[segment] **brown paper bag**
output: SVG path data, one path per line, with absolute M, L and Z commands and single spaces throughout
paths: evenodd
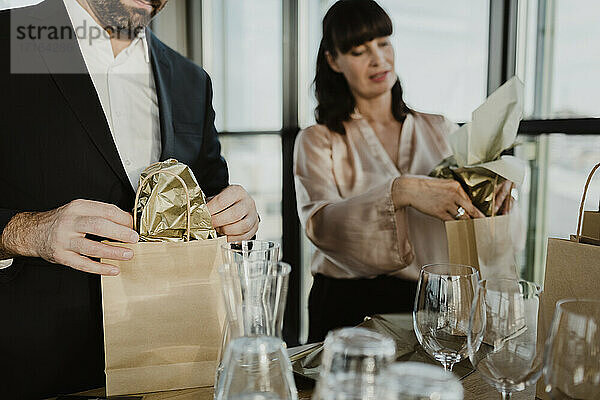
M 559 299 L 570 298 L 600 298 L 600 291 L 598 287 L 600 280 L 600 245 L 596 245 L 581 243 L 582 237 L 582 212 L 589 184 L 594 172 L 600 167 L 599 163 L 592 171 L 587 181 L 581 203 L 578 230 L 578 235 L 569 240 L 550 238 L 548 240 L 546 267 L 544 283 L 544 294 L 542 298 L 540 318 L 538 329 L 538 346 L 544 346 L 549 332 L 556 303 Z M 550 399 L 545 392 L 544 376 L 537 383 L 537 396 L 542 399 Z
M 223 329 L 226 316 L 222 298 L 218 268 L 222 263 L 221 247 L 226 241 L 225 237 L 215 239 L 190 241 L 191 231 L 191 219 L 190 192 L 184 180 L 169 171 L 156 171 L 144 178 L 137 190 L 134 211 L 134 226 L 137 230 L 137 212 L 141 189 L 146 181 L 156 174 L 163 173 L 170 175 L 183 185 L 187 206 L 185 241 L 173 242 L 142 242 L 134 244 L 114 244 L 134 250 L 134 258 L 128 261 L 109 261 L 121 269 L 119 276 L 101 278 L 103 310 L 105 353 L 106 390 L 107 396 L 164 391 L 213 385 L 220 356 Z
M 121 273 L 114 277 L 102 276 L 102 291 L 104 322 L 106 389 L 109 396 L 209 386 L 213 384 L 221 346 L 221 338 L 225 316 L 217 268 L 222 264 L 220 245 L 226 242 L 226 237 L 211 240 L 174 243 L 141 243 L 123 246 L 133 249 L 135 256 L 131 261 L 112 262 L 121 269 Z
M 513 278 L 518 277 L 514 260 L 515 252 L 515 235 L 513 227 L 515 215 L 510 214 L 499 216 L 465 220 L 449 221 L 445 223 L 448 243 L 449 263 L 473 266 L 478 270 L 482 279 L 506 277 Z

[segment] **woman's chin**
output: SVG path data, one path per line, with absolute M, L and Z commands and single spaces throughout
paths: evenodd
M 367 91 L 365 91 L 365 95 L 364 97 L 368 99 L 374 99 L 382 96 L 391 92 L 393 85 L 371 85 Z

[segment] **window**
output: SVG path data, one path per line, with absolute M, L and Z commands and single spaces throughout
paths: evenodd
M 220 136 L 223 156 L 228 162 L 230 173 L 230 182 L 240 184 L 247 190 L 256 202 L 258 212 L 261 218 L 261 225 L 256 237 L 265 240 L 270 240 L 282 243 L 282 220 L 281 197 L 282 189 L 281 140 L 279 135 L 269 134 L 227 134 Z
M 600 35 L 600 26 L 597 21 L 600 10 L 600 3 L 594 0 L 562 0 L 546 1 L 531 0 L 522 2 L 520 19 L 522 36 L 520 45 L 522 49 L 518 59 L 520 75 L 527 85 L 526 97 L 527 101 L 526 115 L 537 118 L 559 118 L 600 117 L 600 81 L 597 77 L 597 72 L 600 68 L 600 56 L 597 40 Z M 534 107 L 534 99 L 538 100 Z
M 228 162 L 231 182 L 243 185 L 255 200 L 262 221 L 257 238 L 282 242 L 282 150 L 279 132 L 282 127 L 282 6 L 281 0 L 204 0 L 202 6 L 202 61 L 213 82 L 214 99 L 213 104 L 216 114 L 216 125 L 218 130 L 225 133 L 220 135 L 224 156 Z
M 216 112 L 216 123 L 218 131 L 279 131 L 282 126 L 282 0 L 213 0 L 204 2 L 203 19 L 203 65 L 212 77 L 214 90 L 214 105 Z

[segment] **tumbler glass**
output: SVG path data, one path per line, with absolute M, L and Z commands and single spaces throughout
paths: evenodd
M 463 400 L 463 388 L 459 380 L 450 372 L 445 370 L 438 366 L 415 362 L 399 362 L 393 364 L 381 375 L 379 387 L 378 391 L 380 400 L 428 400 L 432 399 L 441 400 Z
M 241 263 L 245 261 L 264 261 L 275 262 L 279 261 L 280 245 L 276 242 L 260 240 L 247 240 L 243 241 L 229 242 L 222 245 L 224 263 Z
M 320 374 L 313 399 L 326 400 L 377 400 L 377 380 L 381 372 L 395 360 L 395 344 L 392 339 L 373 331 L 363 328 L 343 328 L 329 333 L 326 338 L 323 351 Z

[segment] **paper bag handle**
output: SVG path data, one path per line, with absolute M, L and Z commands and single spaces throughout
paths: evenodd
M 189 190 L 186 184 L 182 178 L 175 174 L 171 172 L 167 171 L 156 171 L 151 173 L 142 180 L 138 186 L 135 199 L 134 206 L 133 220 L 134 228 L 137 232 L 137 211 L 139 199 L 141 192 L 142 187 L 146 184 L 149 179 L 155 175 L 161 173 L 169 175 L 177 179 L 182 185 L 185 191 L 186 195 L 187 208 L 186 219 L 186 241 L 189 242 L 190 241 L 191 219 L 191 214 L 190 197 Z
M 593 168 L 588 177 L 585 185 L 583 194 L 580 205 L 579 212 L 577 232 L 577 242 L 579 243 L 581 238 L 582 230 L 583 211 L 588 189 L 591 181 L 595 173 L 600 167 L 600 163 Z

